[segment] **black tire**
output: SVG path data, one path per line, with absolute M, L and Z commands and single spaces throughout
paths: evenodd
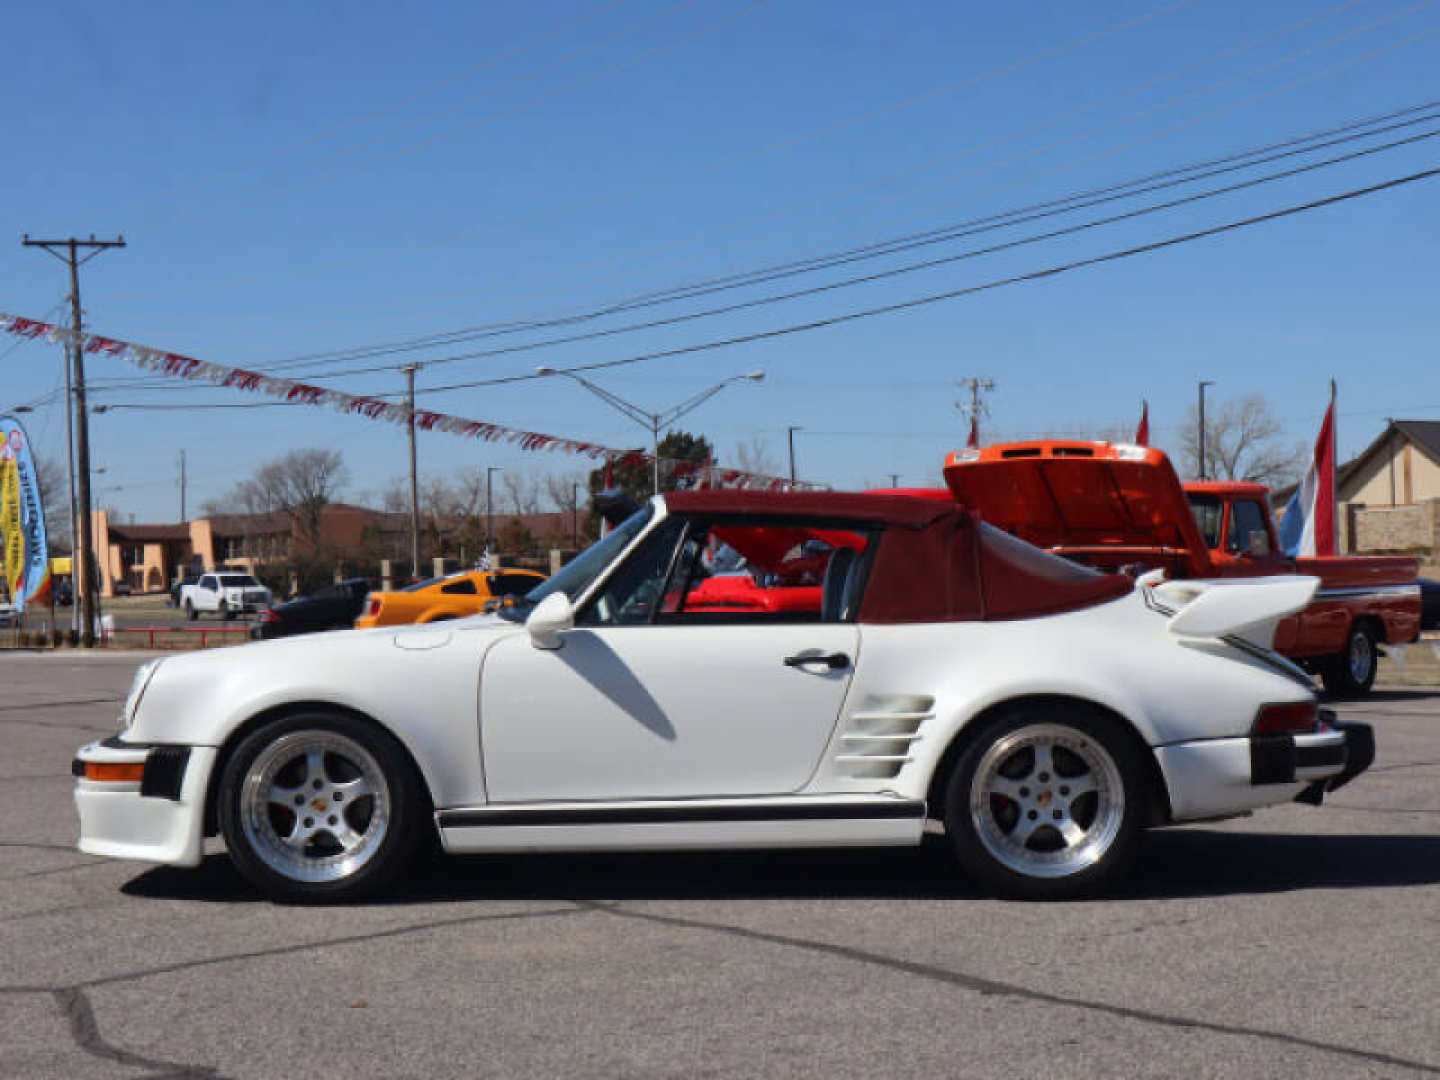
M 190 600 L 187 599 L 184 603 L 185 614 L 188 621 L 195 621 L 197 617 L 197 614 Z
M 1352 624 L 1347 634 L 1345 650 L 1329 658 L 1319 669 L 1326 691 L 1337 696 L 1356 696 L 1368 693 L 1374 683 L 1378 669 L 1379 656 L 1376 636 L 1369 626 L 1363 622 Z
M 1071 898 L 1098 894 L 1124 873 L 1138 851 L 1148 799 L 1148 776 L 1133 736 L 1109 715 L 1077 705 L 1036 703 L 1017 706 L 981 721 L 953 765 L 945 794 L 945 827 L 952 848 L 963 869 L 987 891 L 1006 898 L 1032 900 Z
M 428 803 L 422 779 L 395 738 L 369 722 L 341 713 L 313 712 L 289 716 L 264 725 L 245 738 L 230 757 L 221 776 L 217 805 L 222 834 L 237 869 L 255 887 L 274 900 L 293 902 L 343 902 L 374 894 L 390 885 L 411 859 L 424 830 Z
M 226 604 L 221 603 L 220 612 L 221 616 L 224 621 L 232 621 L 235 617 L 236 612 L 233 608 Z

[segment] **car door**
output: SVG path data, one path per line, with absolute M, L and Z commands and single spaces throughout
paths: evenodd
M 705 527 L 672 517 L 656 528 L 585 602 L 558 650 L 537 649 L 527 635 L 514 635 L 493 646 L 485 659 L 481 682 L 481 727 L 487 786 L 492 802 L 777 795 L 801 788 L 813 774 L 833 730 L 853 671 L 859 635 L 853 619 L 864 560 L 851 548 L 836 560 L 846 564 L 852 592 L 848 610 L 821 611 L 817 588 L 815 611 L 688 613 L 683 602 L 701 574 Z
M 201 577 L 195 589 L 195 609 L 211 611 L 218 609 L 219 603 L 217 578 L 212 575 L 206 575 Z

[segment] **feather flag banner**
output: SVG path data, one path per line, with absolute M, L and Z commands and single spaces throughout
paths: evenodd
M 273 397 L 298 404 L 330 407 L 340 412 L 408 426 L 412 411 L 404 405 L 244 369 L 220 365 L 133 343 L 92 334 L 80 334 L 79 344 L 84 353 L 117 358 L 149 372 Z M 655 457 L 639 451 L 610 448 L 603 445 L 420 409 L 413 410 L 416 428 L 426 431 L 438 431 L 466 438 L 515 446 L 527 452 L 556 451 L 604 462 L 650 463 Z M 69 343 L 75 335 L 70 328 L 0 312 L 0 331 L 27 339 Z M 727 469 L 738 486 L 776 490 L 806 489 L 821 486 L 780 477 Z M 660 466 L 671 471 L 691 463 L 661 459 Z

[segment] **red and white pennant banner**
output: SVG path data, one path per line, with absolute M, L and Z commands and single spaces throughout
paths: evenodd
M 240 390 L 262 393 L 288 401 L 333 408 L 341 412 L 399 424 L 409 423 L 411 410 L 405 405 L 242 369 L 200 361 L 193 358 L 95 334 L 81 334 L 80 339 L 84 353 L 116 357 L 149 371 Z M 597 444 L 416 408 L 414 415 L 416 428 L 513 445 L 527 451 L 556 451 L 627 465 L 650 464 L 654 455 L 632 450 L 620 450 Z M 661 466 L 680 478 L 704 472 L 703 484 L 774 490 L 813 486 L 784 478 L 661 458 Z M 0 312 L 0 331 L 36 341 L 67 342 L 74 336 L 70 328 Z

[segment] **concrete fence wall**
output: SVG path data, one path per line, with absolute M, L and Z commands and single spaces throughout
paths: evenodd
M 1385 507 L 1365 507 L 1352 504 L 1348 506 L 1343 529 L 1347 548 L 1357 553 L 1414 553 L 1434 558 L 1440 548 L 1440 499 L 1433 499 L 1407 506 Z

